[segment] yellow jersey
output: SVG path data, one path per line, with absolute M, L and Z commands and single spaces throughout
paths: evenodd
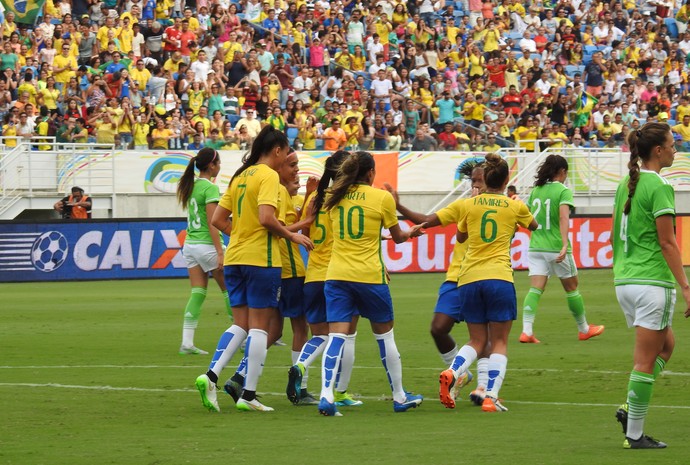
M 395 201 L 389 192 L 366 185 L 354 185 L 340 202 L 329 211 L 333 240 L 333 249 L 326 279 L 373 284 L 387 284 L 387 280 L 382 256 L 381 229 L 391 227 L 398 224 Z
M 279 243 L 279 238 L 267 230 L 259 221 L 259 206 L 268 205 L 276 208 L 276 217 L 280 217 L 279 210 L 280 183 L 278 173 L 264 164 L 257 164 L 250 167 L 234 178 L 218 204 L 232 213 L 232 228 L 230 236 L 230 241 L 225 254 L 224 265 L 247 265 L 263 267 L 281 267 L 281 261 Z
M 281 279 L 285 279 L 305 276 L 305 267 L 298 245 L 285 239 L 280 241 L 280 250 L 282 265 Z M 281 184 L 280 189 L 280 204 L 284 211 L 285 225 L 288 226 L 297 222 L 299 218 L 299 210 L 302 205 L 302 197 L 299 196 L 291 197 L 285 187 Z
M 436 213 L 442 226 L 446 226 L 453 223 L 458 223 L 465 214 L 467 209 L 466 204 L 472 199 L 458 199 Z M 446 274 L 446 281 L 450 281 L 457 282 L 461 266 L 468 247 L 468 240 L 462 243 L 456 242 L 453 249 L 452 258 Z
M 468 200 L 465 213 L 458 223 L 458 231 L 468 234 L 468 248 L 458 278 L 458 286 L 478 281 L 494 279 L 513 282 L 513 273 L 510 257 L 510 246 L 517 224 L 527 228 L 534 218 L 524 203 L 510 199 L 504 195 L 485 193 Z
M 309 232 L 309 236 L 315 246 L 311 252 L 310 250 L 306 271 L 305 283 L 312 282 L 321 282 L 326 280 L 326 276 L 331 258 L 332 247 L 333 243 L 332 230 L 328 213 L 322 208 L 318 213 L 315 219 L 310 226 Z M 317 194 L 313 192 L 307 199 L 304 205 L 309 206 Z M 305 208 L 302 212 L 302 220 L 309 214 Z

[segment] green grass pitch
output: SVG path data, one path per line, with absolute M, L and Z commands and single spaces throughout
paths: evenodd
M 189 287 L 187 280 L 160 280 L 13 284 L 0 284 L 0 464 L 380 464 L 658 464 L 688 464 L 689 444 L 690 323 L 683 318 L 680 302 L 675 311 L 676 351 L 664 374 L 657 380 L 645 431 L 670 445 L 663 451 L 623 451 L 623 436 L 613 414 L 625 397 L 632 354 L 633 331 L 627 329 L 615 297 L 610 270 L 581 272 L 581 288 L 590 322 L 608 327 L 601 337 L 580 343 L 560 285 L 553 281 L 542 299 L 534 331 L 542 345 L 519 345 L 520 321 L 515 322 L 509 348 L 508 372 L 501 394 L 510 412 L 486 414 L 466 401 L 467 387 L 455 410 L 446 410 L 438 401 L 438 375 L 444 367 L 427 332 L 442 274 L 394 275 L 391 285 L 396 315 L 396 340 L 402 356 L 405 388 L 426 396 L 420 408 L 401 414 L 393 413 L 389 389 L 367 321 L 361 320 L 350 392 L 364 400 L 363 407 L 342 408 L 343 418 L 320 417 L 315 407 L 293 407 L 284 396 L 291 347 L 271 347 L 259 388 L 263 401 L 277 410 L 269 414 L 237 412 L 230 397 L 219 392 L 220 415 L 203 410 L 193 380 L 205 370 L 211 356 L 178 356 L 183 310 Z M 229 325 L 217 288 L 210 286 L 196 338 L 196 345 L 212 352 L 220 333 Z M 523 272 L 515 273 L 519 305 L 528 287 L 528 276 Z M 320 387 L 320 364 L 310 371 L 309 390 L 318 394 Z M 459 325 L 452 333 L 461 344 L 467 339 L 466 327 Z M 234 371 L 235 364 L 224 371 L 221 382 Z M 287 323 L 283 340 L 292 340 Z

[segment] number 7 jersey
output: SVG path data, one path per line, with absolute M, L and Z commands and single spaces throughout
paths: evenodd
M 278 173 L 264 164 L 257 164 L 250 167 L 234 178 L 222 198 L 218 205 L 232 212 L 232 227 L 229 244 L 225 256 L 224 265 L 249 265 L 263 267 L 281 267 L 281 258 L 279 244 L 279 237 L 272 234 L 259 222 L 259 205 L 268 205 L 276 208 L 276 217 L 284 222 L 285 206 L 281 210 L 279 201 L 280 191 L 280 183 Z
M 333 240 L 332 253 L 326 279 L 371 284 L 387 284 L 382 254 L 381 233 L 382 228 L 389 228 L 398 224 L 395 202 L 391 194 L 383 190 L 360 184 L 353 187 L 336 206 L 329 211 Z

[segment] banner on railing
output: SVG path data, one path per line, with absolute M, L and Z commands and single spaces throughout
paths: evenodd
M 185 236 L 186 221 L 181 220 L 165 221 L 100 221 L 40 223 L 0 223 L 0 282 L 118 279 L 170 278 L 188 276 L 182 252 Z M 456 226 L 429 228 L 425 235 L 402 244 L 383 241 L 383 260 L 390 272 L 442 272 L 447 269 L 455 242 Z M 609 241 L 611 217 L 577 217 L 571 219 L 570 236 L 575 261 L 579 268 L 606 268 L 612 266 L 612 251 Z M 515 235 L 511 248 L 511 256 L 514 268 L 520 270 L 528 267 L 529 232 L 520 229 Z M 690 264 L 690 216 L 677 217 L 676 227 L 685 266 Z M 403 227 L 408 228 L 411 223 L 403 221 Z

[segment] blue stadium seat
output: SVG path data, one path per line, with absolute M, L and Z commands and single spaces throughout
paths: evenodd
M 585 44 L 584 49 L 585 54 L 587 54 L 591 55 L 597 51 L 599 51 L 598 50 L 597 46 L 593 45 L 586 45 Z
M 508 33 L 508 39 L 513 39 L 514 41 L 518 41 L 522 39 L 524 35 L 518 32 L 512 32 Z
M 671 126 L 673 126 L 677 124 L 677 121 L 673 119 L 669 119 L 665 122 Z
M 294 141 L 297 137 L 299 132 L 297 128 L 292 127 L 288 127 L 290 128 L 287 128 L 287 136 L 289 140 L 291 146 L 293 145 Z
M 537 53 L 534 53 L 530 54 L 530 59 L 532 60 L 537 59 L 541 61 L 542 55 Z
M 579 72 L 579 67 L 576 65 L 566 65 L 565 67 L 565 71 L 566 75 L 572 78 L 573 77 L 575 73 Z
M 241 119 L 241 116 L 237 115 L 226 115 L 227 120 L 231 123 L 231 127 L 234 128 L 239 120 Z
M 324 143 L 323 139 L 316 139 L 316 149 L 319 150 L 323 149 L 324 145 Z
M 456 10 L 464 10 L 464 5 L 462 1 L 455 1 L 454 4 Z
M 679 32 L 676 20 L 673 18 L 665 18 L 664 22 L 668 29 L 669 36 L 674 39 L 677 39 L 679 36 Z

